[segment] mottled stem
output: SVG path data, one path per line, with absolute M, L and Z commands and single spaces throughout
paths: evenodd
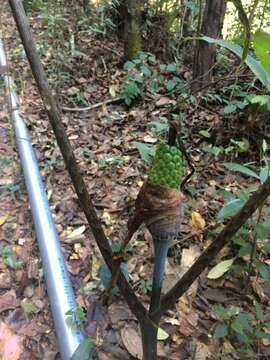
M 156 311 L 160 306 L 161 293 L 164 273 L 166 259 L 170 242 L 167 239 L 166 241 L 154 240 L 154 250 L 155 254 L 154 259 L 154 268 L 152 286 L 152 292 L 150 305 L 150 309 L 149 311 L 150 313 Z

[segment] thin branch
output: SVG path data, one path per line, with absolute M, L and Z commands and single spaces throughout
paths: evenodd
M 106 237 L 86 186 L 77 163 L 65 130 L 58 107 L 50 89 L 48 81 L 37 51 L 33 38 L 27 17 L 23 8 L 21 0 L 8 0 L 21 37 L 24 48 L 45 107 L 58 144 L 64 159 L 68 171 L 80 202 L 81 207 L 85 215 L 105 262 L 112 271 L 113 267 L 113 255 L 107 238 Z M 117 282 L 121 292 L 135 316 L 139 319 L 147 318 L 147 311 L 134 292 L 121 272 Z
M 174 305 L 179 298 L 184 294 L 194 281 L 198 278 L 205 268 L 207 268 L 219 252 L 232 238 L 248 219 L 264 202 L 270 194 L 270 177 L 269 177 L 250 198 L 238 213 L 232 217 L 213 243 L 208 247 L 191 267 L 176 284 L 170 291 L 166 293 L 162 299 L 161 306 L 157 313 L 157 314 L 161 315 Z
M 122 99 L 119 97 L 117 97 L 117 98 L 105 100 L 105 101 L 94 104 L 87 107 L 82 108 L 78 107 L 71 108 L 62 106 L 61 108 L 63 111 L 72 112 L 83 112 L 92 110 L 104 106 L 102 105 L 106 105 L 118 102 Z

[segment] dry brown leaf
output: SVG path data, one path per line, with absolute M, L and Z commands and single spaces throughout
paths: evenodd
M 145 135 L 147 136 L 144 136 L 143 141 L 147 143 L 155 143 L 157 142 L 157 138 L 155 138 L 149 135 Z
M 11 290 L 7 292 L 0 296 L 0 313 L 4 311 L 17 308 L 20 304 L 20 303 L 17 299 L 16 294 L 14 290 Z
M 197 313 L 192 309 L 187 313 L 183 313 L 181 314 L 179 319 L 180 323 L 180 325 L 179 329 L 180 333 L 186 337 L 193 335 L 196 330 L 198 322 L 199 317 Z
M 194 211 L 193 211 L 191 216 L 192 218 L 192 226 L 197 230 L 203 230 L 205 227 L 205 221 L 202 216 L 198 212 Z
M 18 360 L 20 356 L 23 351 L 23 344 L 22 339 L 13 332 L 5 323 L 1 322 L 0 325 L 0 348 L 1 360 Z
M 169 104 L 175 105 L 176 103 L 176 101 L 171 99 L 167 97 L 161 97 L 161 98 L 157 100 L 155 105 L 158 107 L 162 107 L 166 105 L 171 105 Z
M 121 330 L 121 337 L 125 347 L 127 350 L 134 358 L 142 360 L 143 356 L 143 353 L 141 339 L 137 332 L 134 328 L 128 327 L 126 327 Z
M 83 225 L 78 228 L 72 231 L 67 237 L 68 240 L 71 240 L 78 237 L 79 236 L 83 234 L 86 229 L 86 227 L 87 226 Z
M 187 249 L 183 249 L 181 260 L 181 267 L 183 270 L 184 273 L 188 268 L 192 266 L 195 261 L 200 255 L 201 253 L 199 247 L 196 245 L 192 245 Z
M 204 343 L 200 342 L 196 342 L 196 350 L 194 358 L 194 360 L 205 360 L 210 356 L 210 352 L 208 348 Z
M 119 321 L 130 320 L 134 318 L 134 317 L 127 306 L 128 305 L 120 304 L 113 304 L 109 306 L 108 311 L 111 323 L 114 325 L 119 325 Z

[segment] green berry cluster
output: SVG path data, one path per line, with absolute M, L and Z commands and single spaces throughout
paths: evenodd
M 183 174 L 183 155 L 181 151 L 177 147 L 169 145 L 162 141 L 157 147 L 152 168 L 151 168 L 149 176 L 149 180 L 151 184 L 161 186 L 172 188 L 179 188 L 182 180 Z

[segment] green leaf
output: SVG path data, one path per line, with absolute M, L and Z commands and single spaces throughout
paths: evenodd
M 152 81 L 149 86 L 149 91 L 153 93 L 157 92 L 158 88 L 158 84 L 157 81 Z
M 270 334 L 268 333 L 267 333 L 260 331 L 256 331 L 255 334 L 257 338 L 270 340 Z
M 148 145 L 144 143 L 140 142 L 133 142 L 134 146 L 136 147 L 139 152 L 142 159 L 144 161 L 147 163 L 149 163 L 151 159 L 151 157 L 153 157 L 155 153 L 155 148 Z
M 99 272 L 99 276 L 102 284 L 105 289 L 108 287 L 111 277 L 111 272 L 107 265 L 106 264 L 102 264 L 100 267 Z M 127 280 L 128 280 L 128 272 L 127 265 L 126 263 L 122 263 L 120 267 L 121 271 Z M 117 294 L 119 290 L 117 286 L 115 286 L 112 290 L 112 294 Z
M 74 329 L 75 322 L 73 316 L 68 316 L 65 320 L 65 322 L 68 328 L 72 329 L 73 327 Z
M 145 76 L 150 77 L 151 75 L 151 71 L 146 65 L 142 65 L 140 68 L 141 71 Z
M 228 334 L 228 328 L 226 324 L 218 324 L 216 328 L 215 329 L 214 334 L 214 338 L 223 338 L 227 336 Z
M 206 130 L 203 130 L 199 131 L 199 134 L 206 138 L 210 138 L 211 137 L 210 133 Z
M 270 73 L 270 34 L 260 29 L 259 29 L 255 32 L 253 41 L 254 45 L 254 48 L 255 52 L 261 63 L 269 75 Z
M 260 175 L 259 173 L 260 182 L 263 183 L 266 181 L 270 173 L 270 171 L 268 167 L 264 167 L 260 169 Z
M 167 71 L 170 72 L 176 72 L 177 68 L 175 63 L 170 63 L 172 64 L 168 64 L 166 68 Z
M 261 82 L 263 85 L 270 89 L 270 76 L 268 73 L 260 63 L 255 58 L 250 55 L 247 55 L 245 62 L 246 64 L 254 74 Z M 209 43 L 218 45 L 227 49 L 231 51 L 242 59 L 243 51 L 243 50 L 241 46 L 235 44 L 227 40 L 221 40 L 212 38 L 207 36 L 202 36 L 201 39 L 208 42 Z
M 217 279 L 224 275 L 231 267 L 235 259 L 236 258 L 231 258 L 233 259 L 226 260 L 219 263 L 213 268 L 210 270 L 207 276 L 207 278 L 212 279 Z
M 221 210 L 219 211 L 218 215 L 218 219 L 224 219 L 232 216 L 236 214 L 242 207 L 245 203 L 245 200 L 241 199 L 233 199 L 223 206 Z
M 159 326 L 157 334 L 157 340 L 166 340 L 169 336 L 169 334 L 161 328 Z
M 237 108 L 235 104 L 228 104 L 230 105 L 226 105 L 223 109 L 224 113 L 227 114 L 234 112 Z
M 263 138 L 262 149 L 264 154 L 267 150 L 268 148 L 268 146 L 267 141 L 264 139 Z M 269 96 L 269 100 L 270 102 L 270 98 Z
M 241 323 L 242 322 L 240 322 L 235 319 L 235 320 L 232 321 L 231 325 L 231 329 L 233 329 L 236 333 L 243 334 L 243 327 Z
M 227 312 L 226 312 L 224 307 L 220 305 L 215 305 L 213 306 L 214 310 L 219 317 L 223 320 L 227 320 L 229 319 L 227 315 Z
M 255 177 L 253 178 L 260 179 L 260 176 L 258 175 L 253 171 L 247 167 L 237 163 L 223 163 L 224 165 L 227 169 L 240 172 L 248 176 Z
M 160 71 L 166 71 L 167 67 L 167 65 L 165 64 L 160 64 L 159 69 L 160 67 Z
M 173 90 L 175 87 L 177 83 L 177 82 L 173 80 L 169 80 L 166 85 L 167 92 L 168 90 L 169 92 Z
M 247 244 L 246 246 L 242 246 L 238 253 L 238 256 L 241 257 L 246 256 L 251 254 L 252 248 L 251 244 Z
M 262 322 L 264 322 L 264 315 L 262 309 L 257 301 L 255 301 L 255 308 L 257 319 Z
M 141 75 L 137 74 L 134 76 L 134 81 L 135 81 L 141 84 L 143 83 L 143 77 Z
M 136 66 L 136 64 L 135 63 L 131 61 L 127 61 L 124 65 L 124 67 L 123 65 L 124 70 L 128 70 L 129 69 L 137 67 Z
M 268 267 L 263 263 L 258 261 L 256 263 L 255 261 L 255 266 L 262 277 L 265 281 L 269 281 L 269 271 Z
M 70 360 L 92 360 L 93 356 L 94 349 L 94 345 L 91 339 L 90 340 L 89 338 L 82 341 L 75 351 Z
M 211 145 L 212 146 L 208 146 L 204 147 L 204 149 L 203 150 L 207 152 L 216 156 L 223 152 L 224 149 L 221 147 L 219 147 Z
M 269 232 L 270 230 L 268 226 L 267 227 L 265 223 L 259 223 L 254 226 L 254 230 L 257 238 L 261 240 L 267 240 L 268 238 Z
M 264 244 L 262 247 L 262 248 L 266 253 L 270 254 L 270 244 Z
M 259 104 L 261 106 L 268 105 L 266 104 L 270 103 L 270 96 L 268 95 L 255 95 L 257 96 L 253 96 L 250 100 L 251 103 L 254 104 Z

